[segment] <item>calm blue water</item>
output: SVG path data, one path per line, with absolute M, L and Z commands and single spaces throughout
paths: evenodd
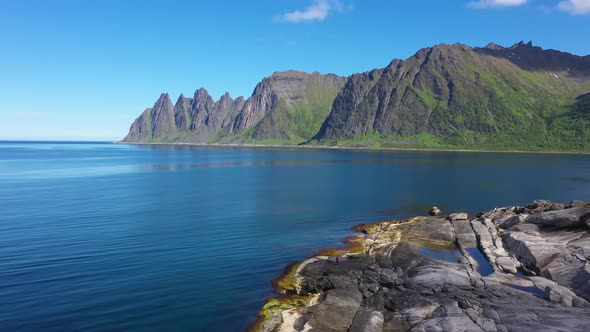
M 509 204 L 522 204 L 541 198 L 563 201 L 590 198 L 590 155 L 560 155 L 424 152 L 369 152 L 355 151 L 144 146 L 79 143 L 0 143 L 0 331 L 241 331 L 252 322 L 265 297 L 272 295 L 271 280 L 278 275 L 287 263 L 305 258 L 320 248 L 338 246 L 354 224 L 425 213 L 430 206 L 438 205 L 444 213 L 462 210 L 472 212 Z

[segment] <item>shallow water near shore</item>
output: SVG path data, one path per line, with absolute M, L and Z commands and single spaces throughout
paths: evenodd
M 0 331 L 97 331 L 124 330 L 157 331 L 222 331 L 243 330 L 253 321 L 265 298 L 272 295 L 271 282 L 288 263 L 301 260 L 323 248 L 340 246 L 354 224 L 425 214 L 430 206 L 437 205 L 445 213 L 464 211 L 472 213 L 508 204 L 525 204 L 535 199 L 548 199 L 564 202 L 574 199 L 590 200 L 590 155 L 407 151 L 366 151 L 152 145 L 126 145 L 99 143 L 60 143 L 0 142 L 0 308 Z
M 470 256 L 476 261 L 478 265 L 477 272 L 482 276 L 487 276 L 493 273 L 493 268 L 489 262 L 478 248 L 467 248 L 466 250 L 469 255 Z

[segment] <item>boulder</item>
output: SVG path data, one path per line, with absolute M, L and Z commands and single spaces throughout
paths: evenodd
M 496 265 L 505 272 L 514 274 L 517 273 L 517 269 L 518 267 L 516 263 L 512 258 L 508 257 L 497 257 L 496 260 Z
M 493 222 L 496 226 L 501 228 L 504 229 L 508 229 L 525 221 L 529 215 L 527 214 L 518 214 L 520 215 L 506 216 L 494 219 Z
M 552 302 L 557 303 L 561 303 L 564 305 L 568 307 L 572 307 L 573 303 L 573 297 L 569 295 L 561 293 L 558 292 L 554 287 L 548 286 L 545 289 L 545 294 L 546 298 Z
M 431 216 L 439 216 L 441 214 L 441 210 L 439 209 L 435 206 L 430 209 L 429 214 Z
M 379 282 L 382 286 L 390 288 L 394 287 L 396 285 L 396 281 L 398 277 L 395 271 L 391 269 L 383 269 L 382 268 Z
M 371 281 L 377 281 L 381 272 L 381 268 L 377 265 L 375 264 L 373 264 L 369 266 L 364 270 L 364 274 L 367 279 Z
M 583 221 L 590 217 L 590 208 L 578 207 L 554 211 L 541 212 L 530 216 L 526 219 L 526 223 L 537 224 L 535 225 L 553 226 L 559 228 L 570 228 L 583 227 L 584 225 Z
M 552 206 L 556 203 L 553 202 L 548 200 L 536 200 L 526 206 L 526 208 L 531 214 L 536 213 L 548 211 L 550 211 Z
M 495 208 L 494 210 L 483 212 L 478 213 L 476 216 L 479 218 L 481 217 L 489 219 L 493 219 L 502 217 L 511 216 L 515 215 L 519 209 L 523 209 L 523 212 L 527 212 L 526 208 L 520 207 L 504 207 L 502 208 Z

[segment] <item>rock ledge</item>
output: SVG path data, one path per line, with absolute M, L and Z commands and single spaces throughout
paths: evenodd
M 457 213 L 446 217 L 417 217 L 402 221 L 388 221 L 355 227 L 362 234 L 349 239 L 349 247 L 339 250 L 328 250 L 321 255 L 292 266 L 276 284 L 283 296 L 269 300 L 259 314 L 260 320 L 251 330 L 260 331 L 521 331 L 535 330 L 587 331 L 590 319 L 590 205 L 577 200 L 567 205 L 544 201 L 536 201 L 524 207 L 507 207 L 479 213 L 475 219 L 469 219 L 467 214 Z M 334 256 L 342 256 L 338 265 Z

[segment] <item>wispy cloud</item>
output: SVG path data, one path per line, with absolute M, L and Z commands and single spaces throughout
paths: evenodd
M 308 21 L 324 21 L 331 12 L 343 10 L 343 6 L 340 0 L 313 0 L 313 3 L 303 10 L 297 10 L 290 12 L 282 14 L 278 17 L 278 21 L 296 23 Z
M 480 0 L 476 1 L 468 2 L 467 6 L 473 8 L 488 8 L 509 7 L 520 6 L 525 4 L 529 0 Z
M 557 8 L 562 11 L 567 12 L 573 15 L 583 15 L 590 14 L 590 0 L 567 0 L 559 2 Z

